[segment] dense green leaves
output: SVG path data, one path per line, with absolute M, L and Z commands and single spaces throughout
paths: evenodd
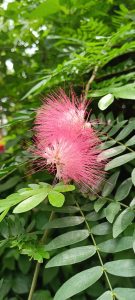
M 135 0 L 130 1 L 126 0 L 122 3 L 118 0 L 117 5 L 112 1 L 67 0 L 15 1 L 3 1 L 1 8 L 0 52 L 1 56 L 0 91 L 0 189 L 1 196 L 0 207 L 0 257 L 2 262 L 0 274 L 0 299 L 27 299 L 34 270 L 34 259 L 40 263 L 40 275 L 36 285 L 37 289 L 32 297 L 33 300 L 52 300 L 56 292 L 55 299 L 62 300 L 72 298 L 79 300 L 85 300 L 85 298 L 105 300 L 131 300 L 135 299 L 134 290 L 134 277 L 130 282 L 128 277 L 134 274 L 134 262 L 133 257 L 135 249 L 134 217 L 135 209 L 134 187 L 135 149 L 135 113 L 135 92 L 134 51 L 135 47 L 134 34 L 134 14 Z M 81 102 L 84 94 L 88 101 L 86 119 L 90 117 L 91 126 L 95 129 L 102 143 L 99 147 L 104 151 L 99 155 L 98 160 L 107 159 L 103 180 L 98 187 L 85 187 L 81 184 L 74 186 L 72 181 L 66 184 L 62 181 L 56 184 L 57 179 L 45 169 L 45 160 L 37 160 L 31 145 L 34 139 L 32 129 L 34 124 L 36 110 L 41 106 L 43 97 L 61 88 L 65 89 L 67 95 L 71 95 L 71 85 Z M 100 279 L 102 271 L 101 260 L 102 259 L 108 274 L 113 293 L 108 288 L 106 277 Z M 1 141 L 5 146 L 1 153 Z M 16 214 L 12 214 L 14 205 Z M 123 280 L 120 276 L 128 276 Z M 55 116 L 51 116 L 51 123 Z M 64 164 L 67 159 L 64 155 Z M 46 262 L 50 255 L 50 260 Z
M 54 298 L 54 300 L 64 300 L 68 299 L 74 295 L 86 289 L 93 284 L 101 277 L 103 272 L 102 267 L 97 266 L 99 267 L 94 267 L 81 272 L 71 278 L 66 282 L 62 285 L 62 286 L 57 292 Z

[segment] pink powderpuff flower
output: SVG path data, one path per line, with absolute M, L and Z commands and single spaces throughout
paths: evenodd
M 86 109 L 87 107 L 86 102 L 79 102 L 75 95 L 72 93 L 72 100 L 70 100 L 61 89 L 57 94 L 51 95 L 45 99 L 43 106 L 38 110 L 35 124 L 35 144 L 34 153 L 42 159 L 39 164 L 53 172 L 56 172 L 57 179 L 62 180 L 66 183 L 72 180 L 81 186 L 88 187 L 95 190 L 102 180 L 104 172 L 103 170 L 104 164 L 102 160 L 98 161 L 98 156 L 101 152 L 98 146 L 101 143 L 96 133 L 89 122 L 84 118 L 87 114 Z
M 86 102 L 79 102 L 73 91 L 71 95 L 71 100 L 67 96 L 63 90 L 59 90 L 59 92 L 54 94 L 50 95 L 44 99 L 44 103 L 40 109 L 38 110 L 37 115 L 35 122 L 35 131 L 37 131 L 38 136 L 43 137 L 43 136 L 48 139 L 56 136 L 57 132 L 63 128 L 67 129 L 67 125 L 70 129 L 70 127 L 74 126 L 74 130 L 79 131 L 79 125 L 81 129 L 82 128 L 86 122 L 85 123 L 86 107 L 87 107 Z

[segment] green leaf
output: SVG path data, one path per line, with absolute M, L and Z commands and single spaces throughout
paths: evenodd
M 135 196 L 130 203 L 130 207 L 134 208 L 135 204 Z
M 113 300 L 114 299 L 111 291 L 107 291 L 98 298 L 96 299 L 99 300 Z
M 135 186 L 135 168 L 134 168 L 131 175 L 133 185 Z
M 129 178 L 127 179 L 121 183 L 116 192 L 114 199 L 117 201 L 121 201 L 127 197 L 130 191 L 132 186 L 132 182 L 131 178 Z
M 121 233 L 131 224 L 133 219 L 134 219 L 135 214 L 134 211 L 129 208 L 126 209 L 119 215 L 115 221 L 114 225 L 113 226 L 113 237 L 115 238 Z
M 128 120 L 123 120 L 125 121 L 122 121 L 118 123 L 112 127 L 108 134 L 110 137 L 114 136 L 119 130 L 120 128 L 124 126 L 127 121 Z
M 108 273 L 109 273 L 113 275 L 124 277 L 134 277 L 135 275 L 135 259 L 126 259 L 122 260 L 119 260 L 108 262 L 104 265 L 104 267 Z
M 115 147 L 102 151 L 100 155 L 99 153 L 98 160 L 99 161 L 104 160 L 110 158 L 119 154 L 125 151 L 126 149 L 126 147 L 124 145 L 120 146 L 122 145 Z
M 105 212 L 103 211 L 99 213 L 97 213 L 93 211 L 93 212 L 90 213 L 86 215 L 86 220 L 91 221 L 96 221 L 101 219 L 105 217 Z
M 102 192 L 102 196 L 104 197 L 108 197 L 106 196 L 110 195 L 113 190 L 115 186 L 120 173 L 121 172 L 117 171 L 111 175 L 107 180 L 104 186 Z
M 107 95 L 101 98 L 98 103 L 98 106 L 100 110 L 104 110 L 110 106 L 113 102 L 114 101 L 114 97 L 113 94 L 107 94 Z
M 0 185 L 0 192 L 6 191 L 7 190 L 13 187 L 20 181 L 20 177 L 18 176 L 12 176 L 12 177 L 8 179 L 5 183 L 1 184 Z
M 52 191 L 48 194 L 48 198 L 51 205 L 57 207 L 62 207 L 64 203 L 65 199 L 65 196 L 62 194 L 58 192 L 53 190 L 54 191 Z
M 121 131 L 117 136 L 115 139 L 116 141 L 120 141 L 127 137 L 133 130 L 134 128 L 135 130 L 135 122 L 133 121 L 131 122 L 129 122 L 129 124 L 125 126 L 124 127 Z
M 109 140 L 111 141 L 107 141 L 101 144 L 100 147 L 101 150 L 104 150 L 109 148 L 115 144 L 116 144 L 116 141 L 114 140 Z
M 43 88 L 46 84 L 51 78 L 51 76 L 46 76 L 44 79 L 39 82 L 33 87 L 23 96 L 21 100 L 25 100 L 23 99 L 27 98 L 32 94 L 43 89 Z
M 135 135 L 129 139 L 125 144 L 126 146 L 130 146 L 135 145 Z
M 94 207 L 95 211 L 98 212 L 99 212 L 100 209 L 106 204 L 107 200 L 108 199 L 103 198 L 99 198 L 96 202 L 95 200 Z
M 64 206 L 59 208 L 57 207 L 53 207 L 53 210 L 56 212 L 69 214 L 73 214 L 78 212 L 79 211 L 78 207 L 74 206 L 68 206 L 64 205 Z M 52 206 L 50 205 L 45 205 L 44 208 L 45 211 L 50 211 L 51 213 L 52 209 Z
M 17 205 L 13 211 L 13 213 L 22 213 L 28 211 L 32 209 L 38 205 L 47 197 L 48 193 L 44 192 L 41 193 L 36 195 L 34 195 L 32 196 L 22 202 L 18 205 Z
M 75 190 L 75 186 L 73 185 L 65 185 L 61 183 L 58 183 L 58 185 L 57 183 L 53 189 L 55 191 L 63 193 L 63 192 L 67 192 Z
M 18 294 L 23 294 L 28 293 L 29 289 L 29 284 L 26 276 L 22 274 L 19 274 L 19 276 L 15 275 L 17 276 L 13 276 L 12 281 L 12 289 L 15 294 L 17 293 Z
M 83 271 L 72 277 L 62 285 L 55 295 L 54 300 L 64 300 L 68 299 L 73 296 L 82 291 L 86 289 L 93 284 L 102 276 L 103 272 L 103 271 L 102 267 L 98 266 L 87 270 Z
M 120 204 L 117 202 L 113 202 L 111 203 L 107 206 L 105 210 L 106 218 L 110 223 L 112 223 L 115 217 L 118 213 L 120 209 Z
M 75 226 L 80 224 L 84 222 L 84 218 L 80 216 L 70 216 L 72 217 L 68 216 L 70 217 L 64 217 L 56 219 L 55 219 L 51 221 L 46 224 L 45 224 L 44 228 L 62 228 L 66 227 Z
M 30 19 L 34 19 L 34 20 L 39 18 L 39 19 L 43 17 L 48 17 L 50 15 L 55 13 L 60 10 L 59 0 L 46 0 L 46 1 L 38 5 L 36 9 L 32 11 L 32 12 L 29 16 Z
M 135 100 L 135 84 L 133 83 L 129 84 L 127 84 L 123 86 L 116 88 L 113 89 L 113 93 L 116 98 L 120 98 L 125 99 Z
M 118 300 L 131 300 L 135 299 L 135 289 L 131 288 L 115 288 L 114 291 Z
M 47 300 L 53 300 L 49 291 L 45 290 L 47 291 L 43 290 L 38 290 L 34 293 L 33 298 L 32 300 L 44 300 L 42 299 Z
M 52 250 L 63 247 L 73 244 L 77 243 L 86 239 L 89 235 L 89 231 L 87 230 L 74 230 L 76 231 L 71 231 L 63 234 L 53 239 L 49 244 L 45 245 L 45 248 L 47 251 Z
M 5 199 L 1 200 L 0 201 L 0 212 L 6 209 L 7 208 L 9 208 L 20 202 L 26 198 L 26 196 L 24 195 L 19 195 L 18 193 L 14 193 L 10 195 Z
M 107 88 L 104 88 L 100 90 L 96 90 L 93 92 L 89 94 L 93 97 L 97 97 L 105 95 L 107 92 L 112 93 L 116 98 L 120 98 L 125 99 L 135 100 L 135 84 L 133 83 L 129 83 L 131 84 L 127 84 L 123 86 L 117 87 L 113 87 L 111 86 Z
M 47 291 L 43 290 L 38 290 L 34 293 L 33 298 L 32 300 L 53 300 L 49 291 L 45 290 Z
M 2 221 L 7 214 L 10 208 L 8 208 L 4 210 L 2 214 L 0 214 L 0 223 Z
M 115 158 L 108 163 L 106 164 L 105 169 L 107 171 L 111 169 L 115 168 L 127 163 L 128 162 L 134 159 L 135 159 L 135 153 L 128 153 L 126 154 L 125 154 L 116 158 Z
M 97 245 L 99 249 L 99 251 L 107 253 L 115 253 L 123 251 L 128 249 L 132 249 L 133 239 L 131 236 L 128 236 L 124 237 L 115 239 L 111 239 L 101 243 Z
M 110 233 L 111 231 L 111 227 L 109 223 L 107 222 L 103 222 L 105 223 L 101 223 L 92 227 L 91 230 L 91 232 L 95 235 L 106 235 Z
M 58 266 L 69 265 L 77 263 L 85 260 L 92 256 L 96 253 L 96 250 L 94 246 L 84 246 L 82 247 L 78 247 L 67 250 L 61 253 L 60 253 L 54 257 L 46 264 L 46 268 L 48 268 Z

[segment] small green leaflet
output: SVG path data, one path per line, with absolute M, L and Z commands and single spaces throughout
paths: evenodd
M 118 300 L 134 300 L 135 298 L 135 289 L 131 288 L 115 288 L 114 291 Z
M 111 175 L 107 180 L 105 183 L 105 184 L 102 191 L 102 196 L 104 197 L 108 197 L 106 196 L 110 195 L 113 190 L 115 186 L 120 173 L 121 172 L 117 171 Z
M 100 296 L 97 300 L 113 300 L 114 299 L 111 291 L 106 291 L 105 293 Z
M 80 224 L 84 222 L 84 218 L 80 216 L 70 216 L 68 217 L 64 217 L 55 219 L 51 221 L 46 224 L 45 223 L 44 229 L 55 228 L 62 228 L 66 227 L 75 226 Z
M 115 253 L 123 251 L 123 250 L 132 249 L 133 239 L 133 237 L 131 236 L 125 236 L 127 237 L 123 237 L 115 239 L 111 239 L 106 241 L 99 244 L 98 243 L 98 247 L 101 252 L 110 253 Z
M 73 264 L 83 261 L 94 255 L 96 252 L 96 250 L 94 246 L 84 246 L 82 247 L 78 247 L 67 250 L 61 253 L 60 253 L 54 257 L 46 264 L 46 268 L 48 268 L 56 266 L 70 265 Z
M 7 214 L 10 208 L 5 209 L 2 213 L 1 215 L 0 213 L 0 223 L 2 221 Z
M 52 190 L 54 191 L 52 191 L 48 194 L 48 198 L 51 205 L 57 207 L 62 207 L 64 203 L 65 199 L 65 196 L 59 192 Z
M 106 95 L 99 100 L 98 105 L 98 106 L 100 110 L 104 110 L 110 106 L 113 102 L 114 101 L 114 97 L 113 94 L 108 94 Z
M 135 130 L 135 122 L 133 121 L 131 122 L 129 122 L 128 125 L 124 126 L 124 127 L 121 131 L 116 137 L 115 139 L 116 141 L 120 141 L 126 138 L 133 130 L 134 128 Z
M 119 260 L 108 262 L 104 265 L 105 268 L 107 272 L 113 275 L 124 277 L 134 277 L 135 275 L 135 259 L 122 259 L 124 260 Z
M 89 231 L 87 230 L 73 230 L 75 231 L 71 231 L 63 234 L 59 236 L 58 236 L 51 241 L 50 240 L 49 244 L 45 245 L 45 249 L 48 251 L 56 249 L 67 246 L 73 244 L 74 244 L 81 241 L 86 239 L 89 235 Z
M 54 300 L 65 300 L 88 288 L 88 287 L 92 285 L 102 276 L 103 272 L 103 268 L 99 266 L 88 269 L 87 269 L 88 270 L 83 271 L 72 277 L 63 284 L 57 292 L 54 298 Z
M 110 158 L 114 156 L 116 156 L 121 153 L 125 151 L 126 149 L 127 148 L 123 145 L 121 146 L 122 145 L 118 146 L 105 150 L 100 153 L 98 157 L 98 161 L 100 161 Z
M 132 186 L 132 182 L 131 178 L 127 178 L 129 179 L 124 180 L 119 186 L 116 192 L 114 199 L 117 201 L 121 201 L 127 197 L 130 191 Z
M 127 120 L 122 120 L 124 121 L 119 122 L 115 125 L 112 127 L 111 125 L 111 129 L 108 133 L 109 136 L 111 137 L 115 135 L 119 130 L 121 128 L 125 125 L 126 122 L 127 124 Z
M 114 202 L 110 203 L 106 208 L 105 211 L 106 219 L 111 223 L 112 223 L 115 217 L 119 211 L 120 209 L 120 203 L 116 202 Z
M 115 168 L 127 163 L 128 162 L 134 159 L 135 159 L 135 153 L 127 153 L 129 154 L 125 154 L 116 158 L 115 158 L 108 163 L 106 164 L 105 169 L 107 171 L 111 169 Z
M 102 198 L 100 198 L 96 200 L 94 204 L 94 208 L 96 212 L 100 212 L 98 211 L 106 204 L 107 200 L 108 199 Z
M 91 232 L 95 235 L 106 235 L 110 233 L 111 233 L 111 227 L 109 223 L 107 222 L 103 222 L 103 223 L 96 225 L 91 228 Z
M 134 218 L 135 214 L 135 212 L 130 208 L 128 208 L 124 210 L 117 218 L 114 223 L 113 228 L 113 237 L 115 238 L 127 228 L 132 222 Z
M 135 135 L 129 139 L 125 144 L 126 146 L 130 146 L 135 145 Z
M 135 168 L 134 168 L 131 175 L 133 185 L 135 186 Z
M 104 150 L 109 148 L 115 144 L 116 144 L 116 141 L 114 140 L 109 140 L 111 141 L 107 141 L 101 144 L 100 147 L 101 150 Z
M 67 185 L 60 182 L 61 183 L 56 184 L 53 189 L 55 191 L 63 193 L 63 192 L 67 192 L 75 190 L 75 186 L 73 185 Z
M 28 211 L 32 209 L 38 205 L 47 197 L 48 193 L 44 192 L 40 193 L 39 193 L 35 195 L 34 195 L 23 201 L 18 205 L 17 205 L 13 211 L 13 213 L 22 213 Z

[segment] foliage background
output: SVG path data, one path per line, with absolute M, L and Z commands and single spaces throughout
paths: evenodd
M 1 6 L 1 15 L 0 22 L 1 32 L 0 45 L 1 59 L 0 82 L 1 141 L 5 146 L 5 151 L 0 154 L 0 187 L 1 199 L 7 198 L 7 202 L 0 202 L 1 213 L 0 234 L 0 254 L 2 263 L 0 272 L 1 278 L 0 284 L 1 288 L 0 299 L 8 300 L 27 299 L 36 262 L 30 257 L 40 261 L 47 255 L 39 242 L 50 216 L 51 206 L 42 203 L 34 209 L 22 214 L 14 214 L 10 208 L 8 196 L 32 184 L 43 182 L 52 183 L 54 177 L 45 171 L 31 175 L 29 171 L 29 156 L 26 150 L 32 139 L 32 125 L 36 109 L 41 105 L 41 101 L 46 94 L 60 87 L 64 88 L 69 95 L 70 87 L 73 86 L 78 96 L 86 91 L 85 89 L 96 67 L 97 70 L 96 76 L 89 88 L 88 97 L 91 101 L 92 112 L 91 120 L 100 120 L 98 125 L 93 121 L 93 125 L 100 133 L 106 157 L 110 159 L 106 167 L 107 174 L 105 183 L 98 195 L 80 195 L 77 190 L 66 194 L 65 209 L 54 208 L 56 218 L 68 217 L 68 226 L 61 220 L 61 228 L 51 230 L 47 242 L 60 235 L 75 230 L 86 230 L 90 228 L 89 237 L 74 245 L 69 245 L 61 249 L 50 250 L 50 255 L 54 256 L 58 253 L 75 247 L 93 245 L 93 236 L 99 249 L 92 257 L 80 263 L 61 267 L 45 268 L 46 261 L 45 259 L 41 267 L 36 291 L 32 300 L 38 300 L 42 299 L 51 300 L 65 281 L 82 271 L 101 265 L 100 255 L 107 271 L 111 287 L 109 285 L 105 275 L 96 281 L 85 290 L 81 279 L 82 293 L 75 295 L 78 291 L 76 286 L 74 294 L 64 296 L 63 289 L 57 298 L 62 300 L 71 298 L 81 300 L 91 299 L 112 300 L 110 299 L 131 300 L 135 299 L 135 266 L 134 251 L 135 247 L 134 218 L 135 200 L 134 196 L 135 176 L 135 154 L 134 150 L 135 140 L 135 117 L 135 82 L 135 68 L 134 64 L 135 56 L 135 1 L 91 0 L 63 0 L 29 1 L 24 0 L 20 1 L 4 1 Z M 111 93 L 110 101 L 104 97 L 99 103 L 100 97 Z M 71 216 L 82 216 L 82 223 L 79 219 L 70 219 Z M 70 284 L 68 288 L 71 292 L 75 289 Z M 16 198 L 16 204 L 20 196 L 19 191 Z M 88 275 L 84 274 L 84 283 Z M 81 209 L 76 206 L 76 200 Z M 95 277 L 100 272 L 96 270 Z M 112 262 L 117 260 L 116 265 Z M 115 291 L 109 292 L 111 288 Z

